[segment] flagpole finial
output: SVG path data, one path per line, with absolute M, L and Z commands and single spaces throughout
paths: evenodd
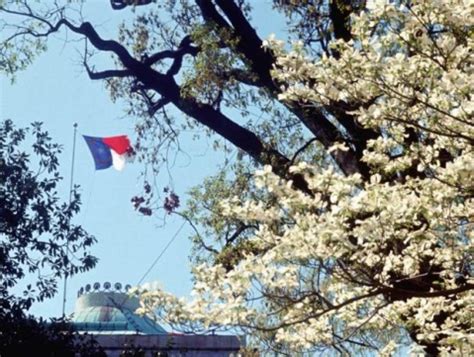
M 77 122 L 73 124 L 73 127 L 76 129 L 78 126 Z

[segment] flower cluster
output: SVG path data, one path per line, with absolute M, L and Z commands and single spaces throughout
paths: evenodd
M 474 279 L 472 275 L 474 193 L 474 131 L 472 91 L 474 81 L 472 67 L 474 8 L 471 1 L 449 0 L 443 1 L 415 1 L 408 7 L 371 1 L 371 10 L 352 18 L 354 40 L 336 42 L 338 57 L 308 58 L 301 43 L 286 53 L 283 43 L 272 38 L 264 44 L 279 55 L 273 75 L 279 83 L 285 83 L 280 100 L 316 106 L 349 103 L 359 125 L 379 133 L 378 137 L 369 141 L 361 159 L 371 170 L 368 180 L 358 173 L 346 177 L 335 168 L 323 170 L 303 161 L 292 167 L 291 172 L 304 177 L 312 194 L 303 193 L 273 173 L 270 165 L 255 174 L 256 185 L 274 197 L 272 207 L 263 206 L 261 202 L 243 202 L 235 196 L 222 204 L 222 212 L 245 222 L 258 223 L 258 230 L 250 240 L 252 246 L 232 268 L 209 263 L 195 267 L 193 297 L 189 302 L 159 290 L 142 291 L 143 312 L 157 314 L 173 323 L 205 327 L 234 326 L 295 350 L 310 350 L 321 346 L 356 345 L 390 355 L 407 336 L 428 352 L 433 348 L 444 356 L 462 353 L 474 345 L 473 335 L 469 333 L 473 317 L 468 311 L 474 304 Z M 338 144 L 329 150 L 348 150 L 344 145 Z

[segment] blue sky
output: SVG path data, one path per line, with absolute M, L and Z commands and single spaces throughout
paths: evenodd
M 91 155 L 80 134 L 95 136 L 107 136 L 127 134 L 133 137 L 134 121 L 125 117 L 121 104 L 114 104 L 109 98 L 103 82 L 89 80 L 80 62 L 80 54 L 73 43 L 64 44 L 65 35 L 61 33 L 48 42 L 48 51 L 39 57 L 26 71 L 18 73 L 15 84 L 11 85 L 8 79 L 1 77 L 0 115 L 2 119 L 11 118 L 18 126 L 23 127 L 34 121 L 42 121 L 54 140 L 64 145 L 64 151 L 60 158 L 62 174 L 64 178 L 61 188 L 61 196 L 65 201 L 68 196 L 73 135 L 73 123 L 78 123 L 74 182 L 80 185 L 83 203 L 81 212 L 74 221 L 96 236 L 98 243 L 91 249 L 100 260 L 95 269 L 72 277 L 68 283 L 66 313 L 72 313 L 78 289 L 88 283 L 109 281 L 133 284 L 137 283 L 182 224 L 182 220 L 175 216 L 168 216 L 165 224 L 156 219 L 142 216 L 135 212 L 130 201 L 131 197 L 140 192 L 140 182 L 138 176 L 142 167 L 139 163 L 128 165 L 122 173 L 111 169 L 95 172 Z M 189 256 L 191 246 L 187 238 L 192 232 L 189 226 L 185 225 L 173 243 L 144 281 L 158 281 L 169 291 L 181 296 L 187 295 L 191 287 Z M 181 156 L 173 169 L 174 190 L 185 200 L 185 192 L 192 186 L 200 183 L 205 176 L 212 174 L 223 159 L 222 155 L 213 152 L 206 143 L 195 142 L 188 138 L 181 138 L 183 149 L 190 157 Z M 131 10 L 112 11 L 108 2 L 89 1 L 84 8 L 85 19 L 94 23 L 102 36 L 113 38 L 116 32 L 116 25 L 121 19 L 132 18 Z M 261 30 L 259 35 L 266 37 L 272 32 L 278 33 L 282 24 L 265 16 L 270 1 L 255 1 L 256 11 L 254 21 Z M 33 306 L 31 313 L 45 317 L 61 316 L 62 308 L 62 290 L 55 298 Z M 168 184 L 167 179 L 163 179 L 163 186 Z M 100 59 L 94 63 L 101 65 Z

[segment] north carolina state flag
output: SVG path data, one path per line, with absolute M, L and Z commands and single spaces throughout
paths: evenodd
M 116 170 L 121 171 L 124 167 L 125 163 L 130 156 L 132 149 L 128 137 L 124 135 L 100 138 L 101 137 L 94 137 L 83 135 L 84 138 L 90 150 L 94 160 L 96 170 L 100 170 L 108 168 L 112 165 Z

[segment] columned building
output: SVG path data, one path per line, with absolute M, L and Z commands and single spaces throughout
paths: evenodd
M 92 335 L 105 351 L 108 357 L 118 357 L 126 355 L 124 351 L 141 351 L 140 356 L 147 357 L 220 357 L 239 356 L 241 341 L 235 336 L 213 335 L 189 335 L 169 333 L 161 326 L 146 316 L 138 316 L 135 312 L 139 305 L 138 298 L 128 295 L 129 284 L 124 287 L 119 283 L 112 285 L 106 282 L 102 286 L 98 282 L 92 285 L 88 284 L 79 290 L 72 322 L 74 330 Z

